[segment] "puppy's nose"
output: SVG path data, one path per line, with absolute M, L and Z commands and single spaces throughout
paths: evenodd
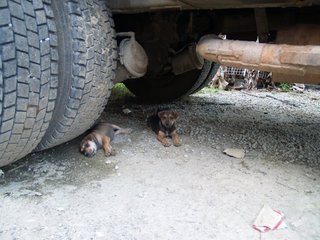
M 87 152 L 86 152 L 83 154 L 87 157 L 91 157 L 93 155 L 91 153 Z

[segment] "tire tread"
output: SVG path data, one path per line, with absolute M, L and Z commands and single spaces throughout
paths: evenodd
M 93 125 L 100 115 L 106 105 L 111 89 L 113 85 L 112 80 L 114 79 L 116 64 L 116 44 L 111 13 L 105 5 L 105 1 L 101 0 L 87 1 L 89 0 L 68 0 L 66 4 L 70 20 L 72 44 L 72 60 L 71 82 L 69 91 L 64 106 L 59 106 L 60 109 L 54 113 L 56 121 L 51 123 L 47 132 L 36 150 L 41 150 L 52 147 L 77 137 Z M 97 14 L 101 17 L 98 24 L 94 24 L 93 22 Z M 107 72 L 102 69 L 105 65 L 112 70 Z
M 56 46 L 51 43 L 50 39 L 41 39 L 41 30 L 47 26 L 49 19 L 51 25 L 54 25 L 53 17 L 46 13 L 45 8 L 49 10 L 51 9 L 49 0 L 44 4 L 40 1 L 21 0 L 21 5 L 11 0 L 1 0 L 0 11 L 10 12 L 9 14 L 1 15 L 1 22 L 9 23 L 0 27 L 1 34 L 0 39 L 0 89 L 5 91 L 0 95 L 0 150 L 0 166 L 3 166 L 19 159 L 32 151 L 40 141 L 48 126 L 46 123 L 51 120 L 55 100 L 53 92 L 57 90 L 57 86 L 51 84 L 51 80 L 57 75 L 51 72 L 49 75 L 45 72 L 50 70 L 51 64 L 58 61 L 57 56 L 51 58 L 51 52 L 55 50 Z M 41 40 L 49 41 L 47 49 L 41 48 Z M 55 28 L 51 26 L 51 29 L 47 31 L 50 36 L 56 36 Z M 50 99 L 46 96 L 52 95 Z

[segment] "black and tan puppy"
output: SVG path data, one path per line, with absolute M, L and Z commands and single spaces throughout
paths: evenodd
M 110 142 L 114 139 L 115 135 L 117 135 L 121 133 L 129 133 L 133 130 L 129 129 L 125 129 L 120 127 L 119 126 L 107 123 L 99 123 L 93 128 L 89 134 L 84 137 L 80 144 L 80 152 L 84 154 L 87 157 L 92 157 L 97 151 L 98 150 L 102 148 L 104 150 L 105 156 L 115 155 L 115 153 L 112 148 L 110 144 Z
M 157 110 L 157 112 L 153 115 L 148 118 L 147 123 L 148 121 L 148 125 L 157 135 L 157 140 L 159 140 L 162 144 L 162 145 L 166 147 L 170 146 L 170 144 L 167 139 L 167 137 L 171 137 L 173 142 L 174 147 L 175 146 L 180 146 L 181 144 L 179 137 L 176 131 L 176 126 L 175 124 L 178 117 L 178 113 L 174 111 L 167 109 L 163 110 Z

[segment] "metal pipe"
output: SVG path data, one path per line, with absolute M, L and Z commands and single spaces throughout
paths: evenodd
M 204 59 L 197 54 L 196 49 L 196 45 L 192 44 L 185 49 L 181 52 L 176 55 L 172 58 L 172 69 L 174 74 L 177 75 L 187 72 L 194 69 L 202 69 L 204 63 Z
M 320 83 L 320 46 L 316 45 L 306 45 L 302 46 L 281 44 L 267 44 L 245 41 L 222 40 L 213 35 L 206 35 L 200 39 L 197 45 L 197 51 L 199 55 L 208 60 L 213 62 L 217 62 L 223 65 L 244 68 L 250 68 L 265 71 L 269 71 L 274 73 L 294 75 L 300 76 L 303 82 L 319 83 Z M 312 75 L 318 75 L 316 82 L 314 78 L 311 80 L 306 79 L 306 77 Z

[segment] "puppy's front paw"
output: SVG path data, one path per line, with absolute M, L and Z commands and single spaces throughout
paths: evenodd
M 181 142 L 179 137 L 177 133 L 175 132 L 172 133 L 172 138 L 174 146 L 178 147 L 181 146 Z
M 111 152 L 107 151 L 109 152 L 105 152 L 105 156 L 108 157 L 112 155 Z
M 161 143 L 163 146 L 168 147 L 170 146 L 170 144 L 166 138 L 165 132 L 164 134 L 162 131 L 159 131 L 157 137 L 157 138 Z
M 105 151 L 105 156 L 107 157 L 111 156 L 115 156 L 116 154 L 116 152 L 113 148 L 107 151 Z
M 115 156 L 116 154 L 116 150 L 114 149 L 112 149 L 110 153 L 110 156 Z

